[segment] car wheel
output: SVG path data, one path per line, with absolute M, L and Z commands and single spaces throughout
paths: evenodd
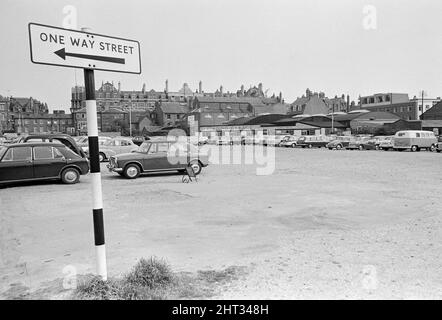
M 438 149 L 436 149 L 436 152 L 439 153 L 442 151 L 442 150 Z
M 100 152 L 99 155 L 99 160 L 100 162 L 104 162 L 106 159 L 106 157 L 104 153 Z
M 138 165 L 134 164 L 130 164 L 126 166 L 124 170 L 124 176 L 129 179 L 134 179 L 138 177 L 140 173 L 140 169 Z
M 198 161 L 194 160 L 189 163 L 189 165 L 193 170 L 195 174 L 196 175 L 200 174 L 200 173 L 202 169 L 201 163 Z
M 293 148 L 297 147 L 296 146 L 296 144 L 294 143 L 290 146 Z
M 414 152 L 418 151 L 418 147 L 415 145 L 414 144 L 411 148 L 411 151 Z
M 337 150 L 341 150 L 342 149 L 342 145 L 338 144 L 336 147 Z
M 63 183 L 68 184 L 73 184 L 78 183 L 78 182 L 80 178 L 80 174 L 78 170 L 74 168 L 66 168 L 61 174 L 61 179 Z
M 360 149 L 361 151 L 365 149 L 364 148 L 361 144 L 359 147 L 359 151 Z

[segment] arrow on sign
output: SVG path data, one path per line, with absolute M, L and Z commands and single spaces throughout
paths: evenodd
M 57 56 L 58 56 L 64 60 L 66 60 L 66 56 L 70 56 L 72 57 L 86 59 L 102 61 L 121 64 L 125 64 L 125 60 L 124 58 L 120 58 L 101 56 L 91 55 L 74 53 L 70 53 L 65 51 L 65 47 L 61 49 L 54 52 Z

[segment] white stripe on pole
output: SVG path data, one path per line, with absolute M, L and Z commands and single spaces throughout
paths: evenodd
M 99 172 L 95 173 L 91 173 L 92 195 L 93 193 L 93 209 L 103 209 L 102 192 L 101 174 L 102 173 Z
M 107 273 L 106 258 L 106 254 L 105 245 L 103 244 L 104 245 L 95 246 L 96 251 L 97 263 L 97 274 L 101 277 L 103 281 L 107 281 Z
M 87 124 L 88 136 L 98 136 L 98 126 L 97 115 L 96 100 L 86 100 L 87 121 Z

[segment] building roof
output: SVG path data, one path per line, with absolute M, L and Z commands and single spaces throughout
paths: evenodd
M 260 105 L 264 104 L 269 103 L 269 99 L 273 99 L 272 98 L 250 97 L 245 97 L 231 96 L 221 97 L 213 96 L 215 97 L 209 96 L 202 96 L 200 97 L 198 96 L 194 98 L 197 100 L 201 103 L 248 103 L 254 105 Z M 274 101 L 275 101 L 276 104 L 276 98 Z
M 159 108 L 165 113 L 181 114 L 189 112 L 189 107 L 186 105 L 188 104 L 182 104 L 178 102 L 162 102 Z
M 441 121 L 442 119 L 442 101 L 433 106 L 422 114 L 421 117 L 423 119 L 427 116 L 440 116 Z
M 435 127 L 433 128 L 440 127 L 438 128 L 442 127 L 442 120 L 422 120 L 422 127 L 428 128 Z
M 401 118 L 401 117 L 397 115 L 390 112 L 378 111 L 373 111 L 375 112 L 370 112 L 358 114 L 359 115 L 352 120 L 357 121 L 383 121 L 387 122 L 391 120 L 395 120 L 393 122 Z
M 327 114 L 329 113 L 329 109 L 328 107 L 323 100 L 316 95 L 312 95 L 314 96 L 311 96 L 307 103 L 305 105 L 305 109 L 304 107 L 303 113 L 308 114 Z
M 242 117 L 238 118 L 231 120 L 226 123 L 226 125 L 238 126 L 239 125 L 244 125 L 252 118 L 248 117 Z
M 331 127 L 338 128 L 344 128 L 347 126 L 345 126 L 339 122 L 335 121 L 332 122 L 331 120 L 327 121 L 307 121 L 301 120 L 298 122 L 305 124 L 316 127 L 321 128 L 333 128 Z
M 287 118 L 287 115 L 277 114 L 268 114 L 264 115 L 261 115 L 253 117 L 243 117 L 236 119 L 230 121 L 225 124 L 227 125 L 253 125 L 270 124 L 274 122 L 275 121 L 285 118 Z

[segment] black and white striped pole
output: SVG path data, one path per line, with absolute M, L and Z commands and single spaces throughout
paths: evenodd
M 107 275 L 106 256 L 105 245 L 104 224 L 103 211 L 102 190 L 99 153 L 98 128 L 97 112 L 95 92 L 94 69 L 84 69 L 84 76 L 86 100 L 87 125 L 91 176 L 93 205 L 93 217 L 94 235 L 97 265 L 97 273 L 104 281 L 107 280 Z M 83 28 L 82 31 L 88 31 Z
M 94 72 L 92 69 L 84 69 L 86 100 L 87 125 L 90 162 L 90 169 L 92 186 L 93 208 L 93 216 L 94 234 L 96 254 L 97 264 L 97 273 L 103 280 L 107 280 L 106 254 L 105 247 L 104 224 L 103 211 L 102 190 L 100 166 L 99 155 L 98 128 L 96 101 L 95 95 Z

